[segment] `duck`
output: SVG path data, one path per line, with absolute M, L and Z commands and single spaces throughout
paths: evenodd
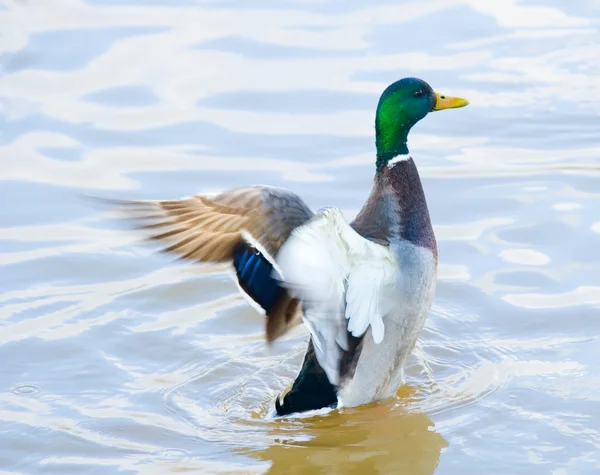
M 270 344 L 303 321 L 310 334 L 302 364 L 291 388 L 276 398 L 273 412 L 278 416 L 336 407 L 353 407 L 393 397 L 404 380 L 404 367 L 430 311 L 436 287 L 438 252 L 425 195 L 418 171 L 407 145 L 409 131 L 431 112 L 467 106 L 467 99 L 441 95 L 422 79 L 407 77 L 392 83 L 381 94 L 375 114 L 375 173 L 371 192 L 355 219 L 349 222 L 338 208 L 329 207 L 313 212 L 298 194 L 286 189 L 264 185 L 235 188 L 215 194 L 202 194 L 175 200 L 119 201 L 133 214 L 137 227 L 149 231 L 149 240 L 161 242 L 163 251 L 178 255 L 181 259 L 203 263 L 230 263 L 239 289 L 265 316 L 265 338 Z

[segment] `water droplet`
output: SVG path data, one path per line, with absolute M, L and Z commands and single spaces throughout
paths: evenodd
M 24 384 L 16 386 L 12 389 L 12 392 L 19 395 L 23 395 L 27 396 L 34 395 L 40 392 L 41 390 L 40 386 L 33 384 Z

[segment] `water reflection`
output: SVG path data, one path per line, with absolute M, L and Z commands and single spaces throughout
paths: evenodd
M 272 461 L 269 474 L 307 474 L 322 473 L 362 475 L 368 473 L 377 474 L 404 473 L 414 475 L 432 475 L 438 466 L 441 450 L 448 445 L 443 437 L 435 431 L 433 422 L 426 414 L 407 412 L 403 408 L 386 405 L 376 405 L 358 409 L 347 409 L 324 416 L 317 416 L 307 419 L 275 421 L 269 435 L 274 438 L 274 443 L 266 449 L 250 453 L 250 455 L 264 461 Z M 300 440 L 302 435 L 308 440 Z

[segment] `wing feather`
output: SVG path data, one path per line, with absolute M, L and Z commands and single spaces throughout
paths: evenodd
M 398 265 L 388 247 L 367 240 L 350 227 L 340 211 L 334 208 L 327 208 L 310 221 L 294 230 L 287 242 L 283 245 L 277 258 L 285 286 L 302 301 L 305 309 L 303 318 L 313 337 L 316 355 L 332 384 L 340 384 L 340 363 L 343 353 L 348 347 L 348 335 L 363 337 L 370 328 L 374 343 L 380 343 L 384 336 L 384 318 L 391 309 Z
M 312 212 L 299 196 L 284 189 L 264 186 L 236 188 L 213 196 L 199 195 L 178 200 L 150 201 L 113 201 L 136 223 L 136 227 L 147 232 L 147 239 L 162 243 L 164 252 L 176 254 L 182 259 L 200 262 L 233 262 L 235 252 L 245 252 L 249 245 L 258 252 L 266 255 L 268 259 L 261 264 L 261 272 L 242 276 L 237 274 L 241 288 L 250 291 L 245 293 L 254 300 L 264 293 L 260 286 L 278 285 L 278 281 L 265 273 L 270 262 L 274 263 L 281 246 L 295 228 L 303 224 L 313 216 Z M 267 337 L 269 341 L 281 335 L 300 321 L 299 315 L 302 309 L 298 299 L 290 297 L 286 289 L 272 293 L 277 299 L 269 303 L 269 308 L 265 308 L 267 315 Z M 242 278 L 250 280 L 242 283 Z
M 179 254 L 182 258 L 204 262 L 218 260 L 222 262 L 232 260 L 232 241 L 242 239 L 242 232 L 248 232 L 274 257 L 293 229 L 310 219 L 313 214 L 305 203 L 296 195 L 286 190 L 272 187 L 258 186 L 234 189 L 213 196 L 199 195 L 179 200 L 151 201 L 116 201 L 127 212 L 127 216 L 138 222 L 137 227 L 148 231 L 159 231 L 148 236 L 150 240 L 162 242 L 165 246 L 165 251 Z M 215 242 L 209 246 L 205 245 L 201 235 Z M 223 249 L 217 249 L 221 244 Z

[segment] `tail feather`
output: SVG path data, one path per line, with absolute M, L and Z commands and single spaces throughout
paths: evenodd
M 329 407 L 333 408 L 337 406 L 337 390 L 335 386 L 330 383 L 324 370 L 319 364 L 315 354 L 313 343 L 311 338 L 301 369 L 290 391 L 283 397 L 281 403 L 278 397 L 275 403 L 277 415 L 282 416 L 284 415 Z

